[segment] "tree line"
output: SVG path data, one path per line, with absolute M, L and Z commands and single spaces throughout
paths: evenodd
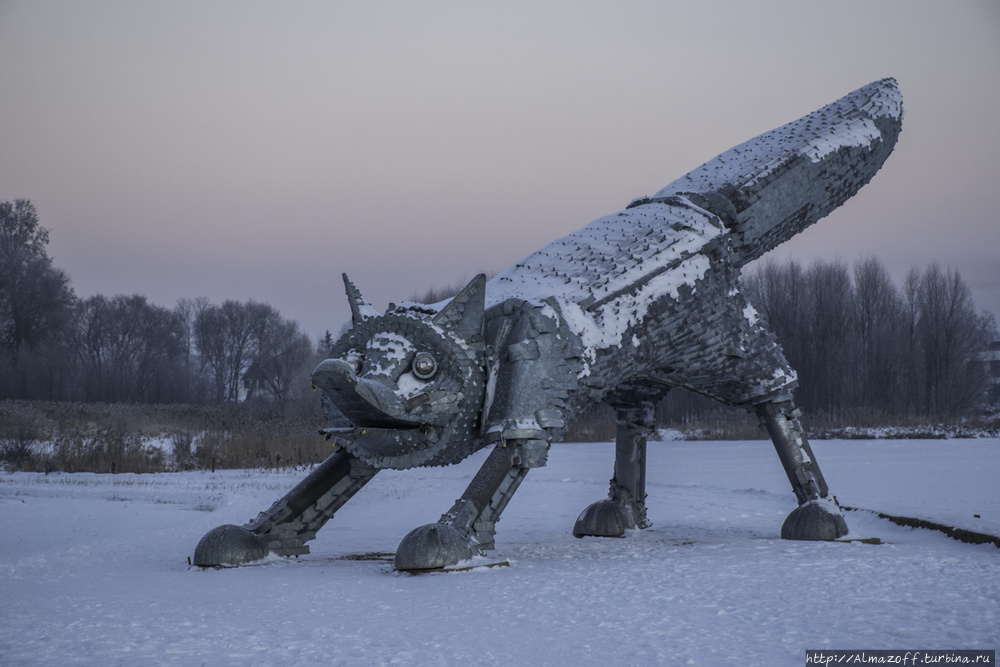
M 206 298 L 181 299 L 173 309 L 151 304 L 142 295 L 76 298 L 67 275 L 54 266 L 47 253 L 48 231 L 39 225 L 37 213 L 30 201 L 0 202 L 0 398 L 129 403 L 221 403 L 257 397 L 284 404 L 298 391 L 308 390 L 308 373 L 333 342 L 329 331 L 318 346 L 270 305 L 253 301 L 212 304 Z M 912 271 L 898 288 L 879 259 L 870 256 L 849 267 L 841 262 L 818 262 L 806 268 L 796 261 L 763 263 L 743 276 L 744 292 L 775 334 L 799 379 L 796 401 L 804 410 L 834 415 L 859 408 L 894 415 L 957 415 L 979 402 L 990 381 L 980 355 L 998 335 L 993 316 L 977 312 L 969 288 L 957 272 L 934 265 Z M 676 409 L 701 411 L 703 403 L 673 397 Z M 416 300 L 426 302 L 444 300 L 455 290 L 449 287 Z
M 932 263 L 923 270 L 913 268 L 898 288 L 879 258 L 869 256 L 850 267 L 841 262 L 817 262 L 806 268 L 792 259 L 784 263 L 766 262 L 743 277 L 743 290 L 777 337 L 791 366 L 798 371 L 799 383 L 795 400 L 805 410 L 832 415 L 859 408 L 891 415 L 952 416 L 963 413 L 981 401 L 991 381 L 982 354 L 998 336 L 994 317 L 977 311 L 969 288 L 958 272 Z
M 123 403 L 218 403 L 258 397 L 284 406 L 301 383 L 308 389 L 308 372 L 316 362 L 317 348 L 294 321 L 283 318 L 276 309 L 265 303 L 228 300 L 216 306 L 205 298 L 181 299 L 173 309 L 153 304 L 142 295 L 76 297 L 66 273 L 55 267 L 47 253 L 48 230 L 40 226 L 35 208 L 28 199 L 0 203 L 0 399 L 33 399 Z

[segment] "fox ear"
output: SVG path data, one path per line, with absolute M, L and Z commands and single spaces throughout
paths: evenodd
M 352 316 L 352 325 L 355 326 L 369 318 L 378 316 L 377 311 L 366 301 L 357 288 L 349 279 L 345 272 L 342 277 L 344 282 L 347 296 L 350 305 Z
M 485 274 L 479 274 L 470 281 L 432 320 L 434 324 L 451 331 L 465 340 L 472 342 L 481 342 L 482 338 L 485 306 L 485 294 L 486 278 Z

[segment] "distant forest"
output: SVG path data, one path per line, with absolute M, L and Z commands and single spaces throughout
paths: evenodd
M 0 202 L 0 399 L 22 399 L 139 404 L 175 403 L 212 404 L 257 399 L 283 408 L 291 399 L 310 392 L 309 373 L 322 354 L 295 321 L 284 319 L 275 308 L 265 303 L 227 300 L 220 305 L 210 303 L 207 298 L 181 299 L 172 309 L 150 303 L 143 295 L 76 297 L 65 272 L 55 267 L 47 253 L 49 231 L 39 225 L 37 213 L 30 201 Z
M 161 403 L 218 404 L 252 399 L 283 408 L 291 401 L 316 401 L 309 389 L 309 373 L 333 342 L 329 333 L 317 344 L 270 305 L 253 301 L 212 304 L 205 298 L 181 299 L 173 309 L 152 304 L 142 295 L 77 298 L 65 273 L 53 265 L 46 248 L 49 237 L 30 201 L 0 202 L 0 399 L 156 404 Z M 839 262 L 818 262 L 804 269 L 798 262 L 764 263 L 744 276 L 743 287 L 751 302 L 776 335 L 800 380 L 795 400 L 805 410 L 831 415 L 862 409 L 886 415 L 957 416 L 982 402 L 991 380 L 982 355 L 998 337 L 995 319 L 976 310 L 969 288 L 957 272 L 932 264 L 921 271 L 913 268 L 901 287 L 894 285 L 882 262 L 873 256 L 849 266 Z M 708 401 L 673 391 L 662 417 L 682 420 L 713 407 Z M 451 295 L 452 289 L 437 289 L 413 300 L 436 302 Z
M 840 262 L 817 262 L 805 270 L 798 262 L 766 263 L 744 277 L 742 288 L 779 341 L 791 366 L 797 370 L 800 378 L 795 400 L 803 409 L 835 415 L 838 411 L 864 409 L 895 415 L 920 414 L 928 416 L 961 414 L 984 400 L 991 381 L 989 364 L 984 363 L 984 353 L 997 338 L 997 325 L 991 314 L 977 312 L 970 290 L 957 271 L 931 264 L 922 271 L 912 268 L 899 289 L 893 284 L 883 264 L 874 256 L 856 262 L 851 268 Z

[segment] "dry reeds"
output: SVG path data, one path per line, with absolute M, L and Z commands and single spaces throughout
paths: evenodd
M 276 469 L 311 466 L 330 456 L 334 447 L 318 433 L 324 422 L 318 414 L 298 412 L 291 414 L 269 410 L 266 405 L 232 404 L 211 407 L 184 405 L 125 405 L 0 401 L 0 463 L 5 469 L 41 472 L 147 473 L 199 469 Z M 874 410 L 845 410 L 837 414 L 806 413 L 801 422 L 810 439 L 895 438 L 950 438 L 1000 435 L 1000 410 L 992 409 L 959 421 L 948 422 L 925 417 L 888 415 Z M 685 440 L 764 440 L 755 417 L 737 408 L 711 407 L 686 412 L 682 420 L 662 424 L 679 432 Z M 567 430 L 565 442 L 607 442 L 615 439 L 615 412 L 603 402 L 589 409 Z
M 213 407 L 182 405 L 124 405 L 3 401 L 0 405 L 0 454 L 4 467 L 17 470 L 115 473 L 120 472 L 146 473 L 179 470 L 225 468 L 283 468 L 312 465 L 326 459 L 333 447 L 317 432 L 323 420 L 300 416 L 287 416 L 264 409 L 259 405 L 233 404 Z

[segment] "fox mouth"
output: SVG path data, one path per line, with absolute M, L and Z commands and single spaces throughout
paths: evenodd
M 409 428 L 405 429 L 355 426 L 344 428 L 329 427 L 320 431 L 327 439 L 331 439 L 338 445 L 346 447 L 352 451 L 362 449 L 370 456 L 401 456 L 431 446 L 427 436 L 433 436 L 432 428 L 423 425 L 419 429 Z
M 313 384 L 322 389 L 334 404 L 352 424 L 359 428 L 399 430 L 418 429 L 422 424 L 407 418 L 404 403 L 393 391 L 381 383 L 358 377 L 354 369 L 348 362 L 337 359 L 327 359 L 318 365 L 312 376 Z

